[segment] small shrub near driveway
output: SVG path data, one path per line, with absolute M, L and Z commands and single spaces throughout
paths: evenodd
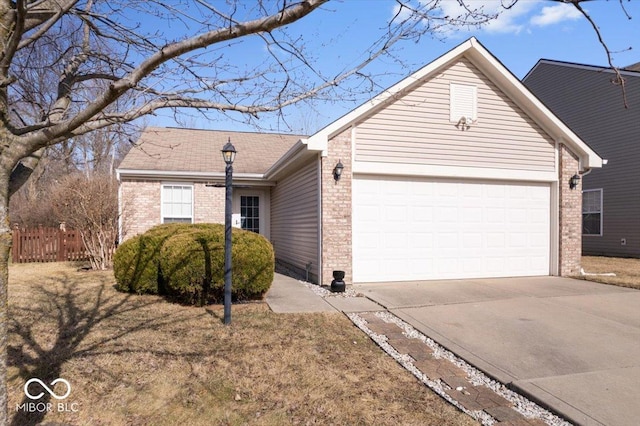
M 167 295 L 183 303 L 198 304 L 222 299 L 224 283 L 224 226 L 220 224 L 170 224 L 153 228 L 146 233 L 128 240 L 118 249 L 114 261 L 114 273 L 119 291 Z M 233 269 L 233 297 L 237 300 L 244 300 L 261 298 L 269 288 L 273 280 L 274 270 L 274 253 L 271 244 L 261 235 L 239 229 L 233 229 L 233 247 L 232 251 Z

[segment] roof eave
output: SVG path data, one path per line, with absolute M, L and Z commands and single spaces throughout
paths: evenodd
M 287 171 L 288 169 L 308 160 L 322 151 L 322 148 L 318 149 L 318 147 L 309 144 L 309 139 L 301 139 L 291 148 L 266 171 L 264 175 L 266 180 L 274 180 Z
M 209 181 L 224 181 L 225 177 L 225 172 L 204 172 L 186 171 L 164 170 L 124 169 L 120 168 L 115 170 L 118 180 L 124 178 L 132 179 L 139 178 L 144 178 L 156 180 L 186 180 Z M 265 183 L 265 175 L 260 173 L 234 173 L 233 176 L 234 181 L 252 182 L 259 183 Z

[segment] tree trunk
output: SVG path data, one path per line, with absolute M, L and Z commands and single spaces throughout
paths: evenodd
M 9 424 L 8 409 L 8 396 L 7 379 L 8 361 L 7 354 L 8 332 L 8 265 L 11 246 L 12 242 L 8 211 L 9 195 L 8 197 L 9 179 L 8 174 L 0 170 L 0 425 L 4 425 Z

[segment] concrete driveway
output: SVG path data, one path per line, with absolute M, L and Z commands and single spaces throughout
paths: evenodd
M 640 421 L 640 291 L 558 277 L 519 278 L 360 284 L 353 287 L 473 365 L 522 394 L 557 412 L 574 423 L 588 425 L 637 425 Z

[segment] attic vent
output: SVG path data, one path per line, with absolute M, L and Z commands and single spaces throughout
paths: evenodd
M 465 117 L 468 122 L 470 118 L 474 123 L 477 119 L 477 87 L 475 86 L 450 83 L 450 122 L 458 123 L 461 117 Z

